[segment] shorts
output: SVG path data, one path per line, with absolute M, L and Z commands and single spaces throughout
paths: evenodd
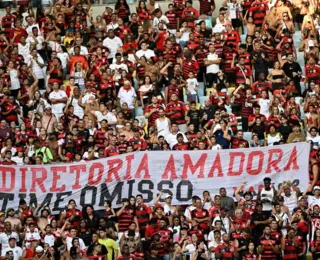
M 242 24 L 241 20 L 237 18 L 238 19 L 233 19 L 231 20 L 233 28 L 238 28 L 242 26 Z
M 303 23 L 304 15 L 298 14 L 296 14 L 295 18 L 295 22 L 298 22 L 296 23 L 302 24 Z

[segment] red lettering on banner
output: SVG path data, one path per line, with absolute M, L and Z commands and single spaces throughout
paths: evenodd
M 70 168 L 69 172 L 71 173 L 75 172 L 76 173 L 75 182 L 73 186 L 72 187 L 73 190 L 80 189 L 81 189 L 82 185 L 81 187 L 80 180 L 80 176 L 81 172 L 85 172 L 86 170 L 86 165 L 82 164 L 80 165 L 71 165 Z
M 228 173 L 227 175 L 230 176 L 239 176 L 243 172 L 245 156 L 245 153 L 241 152 L 230 152 L 230 157 Z M 233 171 L 235 160 L 236 157 L 240 157 L 239 160 L 239 167 L 238 171 Z
M 268 150 L 269 155 L 267 168 L 266 173 L 271 173 L 271 168 L 274 168 L 276 172 L 280 172 L 281 171 L 279 167 L 278 168 L 278 164 L 282 159 L 283 155 L 283 151 L 280 149 L 270 149 L 272 150 Z M 273 155 L 279 156 L 277 157 L 279 158 L 273 159 Z
M 0 167 L 0 171 L 2 176 L 2 187 L 0 187 L 0 192 L 10 192 L 14 190 L 15 186 L 15 169 L 10 167 Z M 7 187 L 7 178 L 9 176 L 10 187 Z M 7 173 L 10 175 L 8 176 L 7 175 Z
M 116 180 L 117 181 L 119 182 L 120 180 L 119 171 L 121 168 L 123 164 L 123 161 L 120 159 L 110 159 L 112 160 L 108 160 L 107 163 L 109 167 L 109 169 L 107 174 L 107 178 L 105 182 L 111 182 L 113 181 L 111 177 L 111 175 L 114 175 Z
M 145 153 L 142 158 L 136 173 L 134 177 L 138 179 L 139 178 L 141 178 L 141 172 L 144 171 L 145 173 L 144 177 L 142 178 L 145 179 L 150 179 L 149 169 L 148 164 L 148 155 L 149 154 Z
M 124 180 L 128 180 L 132 179 L 131 172 L 131 167 L 133 158 L 134 160 L 134 155 L 131 154 L 131 155 L 126 156 L 127 166 L 126 170 L 126 174 L 124 178 Z
M 219 154 L 217 154 L 210 170 L 208 176 L 208 178 L 212 178 L 214 177 L 214 173 L 217 169 L 218 170 L 218 174 L 217 177 L 223 177 L 223 173 L 221 163 L 221 159 Z
M 197 178 L 204 178 L 204 168 L 207 157 L 207 153 L 203 153 L 200 157 L 195 165 L 193 165 L 192 161 L 189 154 L 185 154 L 183 155 L 184 159 L 184 163 L 183 172 L 181 178 L 183 179 L 187 179 L 188 177 L 188 169 L 190 168 L 191 173 L 194 174 L 199 167 L 200 169 Z
M 30 191 L 31 192 L 35 192 L 37 191 L 36 186 L 37 183 L 39 187 L 42 192 L 46 192 L 46 187 L 45 189 L 44 183 L 47 178 L 47 172 L 45 168 L 31 168 L 32 176 L 32 185 Z M 41 177 L 37 177 L 37 172 L 41 172 Z
M 173 180 L 171 179 L 176 179 L 178 178 L 176 172 L 174 160 L 174 156 L 171 154 L 167 163 L 164 171 L 161 178 L 164 179 L 168 179 Z M 170 176 L 169 178 L 169 174 L 170 172 Z
M 90 168 L 89 170 L 88 185 L 94 186 L 95 185 L 99 184 L 101 182 L 104 169 L 102 163 L 93 163 Z M 95 179 L 95 171 L 98 170 L 98 174 Z
M 21 177 L 21 186 L 20 184 L 21 188 L 20 187 L 19 192 L 27 192 L 26 183 L 26 174 L 27 168 L 23 167 L 21 169 L 20 167 Z
M 50 192 L 62 192 L 66 190 L 66 186 L 64 183 L 62 186 L 58 187 L 57 186 L 58 181 L 62 178 L 61 177 L 58 173 L 59 172 L 66 173 L 66 166 L 55 166 L 51 167 L 51 172 L 53 173 L 52 180 L 52 185 L 50 189 Z
M 248 174 L 253 175 L 258 175 L 262 170 L 264 157 L 264 153 L 260 151 L 254 151 L 250 153 L 248 157 L 247 169 L 246 170 Z M 253 161 L 255 156 L 259 157 L 258 160 L 258 164 L 256 169 L 252 169 L 253 165 Z
M 297 163 L 297 152 L 296 147 L 294 147 L 291 153 L 288 161 L 285 167 L 284 166 L 284 171 L 293 170 L 299 170 L 299 167 Z M 293 164 L 292 167 L 292 169 L 289 168 L 291 168 L 291 164 Z

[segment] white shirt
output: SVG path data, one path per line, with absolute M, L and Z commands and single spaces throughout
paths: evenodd
M 35 23 L 31 25 L 28 25 L 25 29 L 28 35 L 30 35 L 32 33 L 32 29 L 36 27 L 38 30 L 38 34 L 41 35 L 41 30 L 40 32 L 39 24 L 37 23 Z
M 36 49 L 39 50 L 42 48 L 42 44 L 45 40 L 43 36 L 37 35 L 39 36 L 35 37 L 37 39 L 38 43 L 36 46 Z M 31 44 L 35 43 L 35 41 L 33 37 L 29 36 L 28 36 L 26 40 L 27 43 Z
M 128 91 L 123 87 L 121 87 L 118 94 L 118 98 L 120 99 L 120 104 L 127 103 L 129 109 L 134 109 L 134 105 L 133 103 L 135 99 L 137 96 L 135 91 L 133 87 Z
M 320 206 L 320 196 L 318 199 L 314 196 L 308 195 L 308 199 L 307 197 L 309 207 L 316 205 Z
M 183 133 L 179 131 L 180 132 L 178 132 L 175 134 L 173 134 L 171 133 L 167 135 L 166 140 L 170 146 L 171 150 L 172 149 L 174 145 L 178 143 L 177 138 L 176 138 L 178 133 L 180 133 L 184 136 L 183 137 L 184 142 L 188 142 L 188 140 L 184 133 Z
M 114 63 L 109 66 L 109 67 L 112 71 L 115 70 L 120 70 L 118 69 L 125 70 L 126 72 L 130 72 L 128 71 L 128 67 L 127 65 L 123 63 L 119 64 Z
M 292 213 L 294 208 L 298 207 L 297 206 L 297 198 L 298 200 L 296 192 L 291 192 L 290 196 L 289 197 L 285 196 L 285 194 L 284 193 L 280 194 L 284 197 L 284 205 L 288 207 L 290 213 Z
M 229 227 L 230 229 L 229 224 L 230 222 L 228 217 L 227 216 L 223 218 L 220 216 L 216 216 L 213 221 L 212 224 L 213 227 L 214 225 L 214 223 L 218 220 L 222 222 L 222 226 L 226 231 L 226 233 L 229 233 Z
M 83 118 L 84 114 L 83 108 L 79 106 L 78 101 L 79 100 L 75 98 L 75 97 L 73 97 L 71 105 L 75 106 L 74 107 L 74 114 L 78 116 L 81 120 Z M 70 97 L 69 100 L 69 104 L 71 100 L 71 99 Z
M 67 251 L 71 251 L 70 250 L 72 246 L 72 242 L 73 238 L 68 236 L 66 239 Z M 78 238 L 79 242 L 79 247 L 81 250 L 85 250 L 86 248 L 86 247 L 82 239 L 80 238 Z
M 89 54 L 88 51 L 87 47 L 81 45 L 80 48 L 80 55 L 87 55 Z M 74 55 L 74 47 L 73 47 L 69 50 L 68 54 L 69 52 L 69 55 Z
M 20 260 L 18 259 L 22 256 L 23 252 L 21 248 L 16 246 L 13 248 L 7 247 L 7 248 L 2 250 L 1 256 L 4 256 L 2 257 L 6 256 L 6 253 L 10 251 L 14 252 L 13 253 L 14 260 Z
M 44 239 L 44 243 L 48 243 L 50 245 L 48 246 L 53 246 L 54 244 L 55 238 L 53 234 L 49 235 L 45 235 Z
M 49 40 L 48 45 L 52 50 L 53 51 L 54 51 L 58 52 L 60 47 L 62 46 L 58 43 L 54 41 L 50 41 Z M 83 55 L 85 54 L 81 54 L 81 48 L 80 50 L 80 54 Z M 84 47 L 84 48 L 88 49 L 85 47 Z
M 58 58 L 60 59 L 62 66 L 63 69 L 67 67 L 68 61 L 68 57 L 69 57 L 68 53 L 64 52 L 62 53 L 58 52 L 57 55 Z
M 103 41 L 103 46 L 108 48 L 110 52 L 109 51 L 108 59 L 113 58 L 114 58 L 118 48 L 122 46 L 123 46 L 122 40 L 118 37 L 116 36 L 112 39 L 108 37 Z
M 110 22 L 107 26 L 106 32 L 107 31 L 108 33 L 108 30 L 113 29 L 115 29 L 119 27 L 120 26 L 116 23 L 114 23 Z
M 2 246 L 2 254 L 4 250 L 5 249 L 9 247 L 9 238 L 15 238 L 17 243 L 19 241 L 19 237 L 17 233 L 16 232 L 12 232 L 9 236 L 7 233 L 3 232 L 4 233 L 0 233 L 0 243 Z
M 220 243 L 218 243 L 214 240 L 212 241 L 208 244 L 208 248 L 210 249 L 212 247 L 216 248 L 217 246 L 222 244 L 221 240 Z M 210 259 L 215 259 L 215 253 L 211 251 L 209 252 L 211 252 L 210 257 Z M 213 231 L 210 232 L 210 233 L 211 234 Z
M 44 79 L 44 72 L 43 70 L 38 64 L 31 55 L 28 55 L 28 62 L 26 62 L 28 66 L 32 66 L 33 73 L 35 74 L 38 79 Z M 38 60 L 39 63 L 44 65 L 44 61 L 40 55 L 38 54 L 36 58 L 35 59 Z
M 206 67 L 206 72 L 209 73 L 214 73 L 214 74 L 218 73 L 219 69 L 219 64 L 212 64 Z M 208 53 L 207 58 L 208 61 L 212 61 L 219 60 L 219 58 L 217 54 L 215 53 Z
M 95 100 L 96 99 L 96 95 L 95 97 L 94 93 L 86 93 L 82 99 L 82 103 L 85 104 L 86 103 L 91 99 Z
M 261 108 L 260 113 L 268 118 L 270 114 L 269 110 L 270 106 L 270 101 L 269 99 L 265 99 L 259 98 L 258 102 Z
M 160 18 L 154 17 L 153 22 L 153 28 L 157 30 L 158 29 L 158 25 L 161 21 L 164 25 L 164 28 L 166 28 L 166 24 L 169 24 L 169 19 L 164 15 L 163 14 Z
M 140 58 L 143 56 L 144 56 L 148 59 L 150 59 L 150 58 L 155 56 L 155 54 L 153 50 L 148 49 L 145 51 L 141 49 L 142 50 L 137 51 L 136 54 L 137 57 Z
M 318 149 L 320 144 L 320 136 L 318 135 L 314 137 L 311 137 L 310 135 L 308 136 L 307 137 L 307 141 L 310 141 L 310 139 L 313 143 L 313 147 L 314 149 Z
M 23 45 L 20 43 L 18 43 L 18 54 L 23 56 L 24 58 L 25 63 L 29 62 L 28 61 L 28 57 L 30 53 L 30 43 L 25 43 L 27 44 Z
M 56 93 L 56 91 L 52 91 L 49 95 L 49 99 L 60 99 L 67 98 L 67 96 L 66 92 L 62 90 L 58 90 Z M 63 110 L 66 105 L 66 103 L 61 103 L 63 102 L 59 103 L 52 104 L 52 111 L 54 114 L 57 113 L 59 114 L 63 113 Z
M 189 78 L 186 80 L 187 84 L 187 89 L 190 94 L 197 94 L 196 88 L 200 85 L 199 84 L 196 78 L 192 78 L 192 79 Z
M 192 205 L 189 206 L 185 209 L 184 216 L 189 219 L 192 219 L 191 214 L 191 213 L 195 208 L 196 210 L 196 207 Z
M 117 119 L 115 115 L 111 112 L 107 112 L 107 114 L 103 114 L 103 113 L 99 111 L 95 111 L 95 116 L 97 117 L 97 121 L 100 122 L 103 120 L 107 120 L 109 124 L 112 123 L 116 123 L 117 121 Z

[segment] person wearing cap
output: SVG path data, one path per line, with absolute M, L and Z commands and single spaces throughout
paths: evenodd
M 36 254 L 36 249 L 39 245 L 39 240 L 33 238 L 31 239 L 30 239 L 26 241 L 29 245 L 23 250 L 23 253 L 22 258 L 25 259 L 29 259 L 33 258 Z
M 35 112 L 36 114 L 40 116 L 41 125 L 44 127 L 47 133 L 51 133 L 54 132 L 54 127 L 57 122 L 58 122 L 56 116 L 52 113 L 52 109 L 50 105 L 48 104 L 45 106 L 43 114 L 41 111 L 40 113 L 40 109 L 41 105 L 39 104 Z M 41 104 L 41 101 L 40 102 Z
M 12 158 L 12 154 L 11 150 L 7 150 L 6 152 L 5 150 L 5 158 L 4 160 L 0 162 L 0 164 L 5 165 L 17 165 L 17 163 L 10 158 Z
M 0 233 L 0 242 L 2 251 L 1 252 L 2 257 L 3 255 L 4 250 L 8 248 L 9 247 L 12 247 L 12 245 L 10 246 L 10 240 L 11 238 L 15 240 L 14 243 L 14 245 L 16 241 L 19 242 L 19 235 L 15 232 L 12 229 L 12 224 L 8 221 L 5 220 L 4 227 L 5 225 L 5 229 L 4 232 Z M 10 211 L 12 210 L 10 209 L 9 209 Z M 17 230 L 17 227 L 16 228 Z
M 310 191 L 310 185 L 303 194 L 302 196 L 306 196 L 308 204 L 308 207 L 311 208 L 315 205 L 316 205 L 320 206 L 320 186 L 317 185 L 313 187 L 312 192 L 312 193 L 308 193 L 309 189 Z M 313 195 L 311 194 L 313 193 Z
M 12 237 L 11 237 L 9 238 L 8 239 L 8 246 L 4 247 L 4 244 L 0 243 L 2 244 L 1 259 L 8 259 L 4 257 L 7 255 L 7 252 L 12 251 L 13 253 L 13 260 L 19 260 L 23 253 L 22 249 L 16 245 L 16 238 Z M 0 241 L 1 243 L 1 239 Z

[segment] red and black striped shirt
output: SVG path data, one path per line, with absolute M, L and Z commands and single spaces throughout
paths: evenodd
M 169 102 L 166 107 L 166 114 L 168 114 L 170 112 L 174 112 L 174 113 L 168 116 L 171 121 L 171 123 L 181 124 L 185 124 L 186 123 L 185 116 L 186 111 L 187 113 L 187 108 L 185 104 L 183 102 L 179 101 L 175 102 Z
M 156 109 L 156 111 L 151 114 L 148 119 L 148 127 L 154 126 L 155 124 L 156 119 L 160 118 L 159 117 L 159 113 L 158 110 L 161 106 L 157 104 L 156 105 L 150 104 L 152 105 L 147 106 L 145 110 L 145 113 L 150 113 L 152 109 Z
M 149 206 L 145 204 L 141 204 L 136 207 L 136 214 L 137 220 L 139 224 L 139 229 L 141 230 L 145 230 L 149 220 L 149 216 L 151 213 L 152 212 L 150 207 Z
M 118 231 L 120 232 L 124 232 L 128 230 L 130 225 L 133 221 L 135 216 L 135 212 L 133 208 L 129 206 L 127 206 L 118 217 Z

